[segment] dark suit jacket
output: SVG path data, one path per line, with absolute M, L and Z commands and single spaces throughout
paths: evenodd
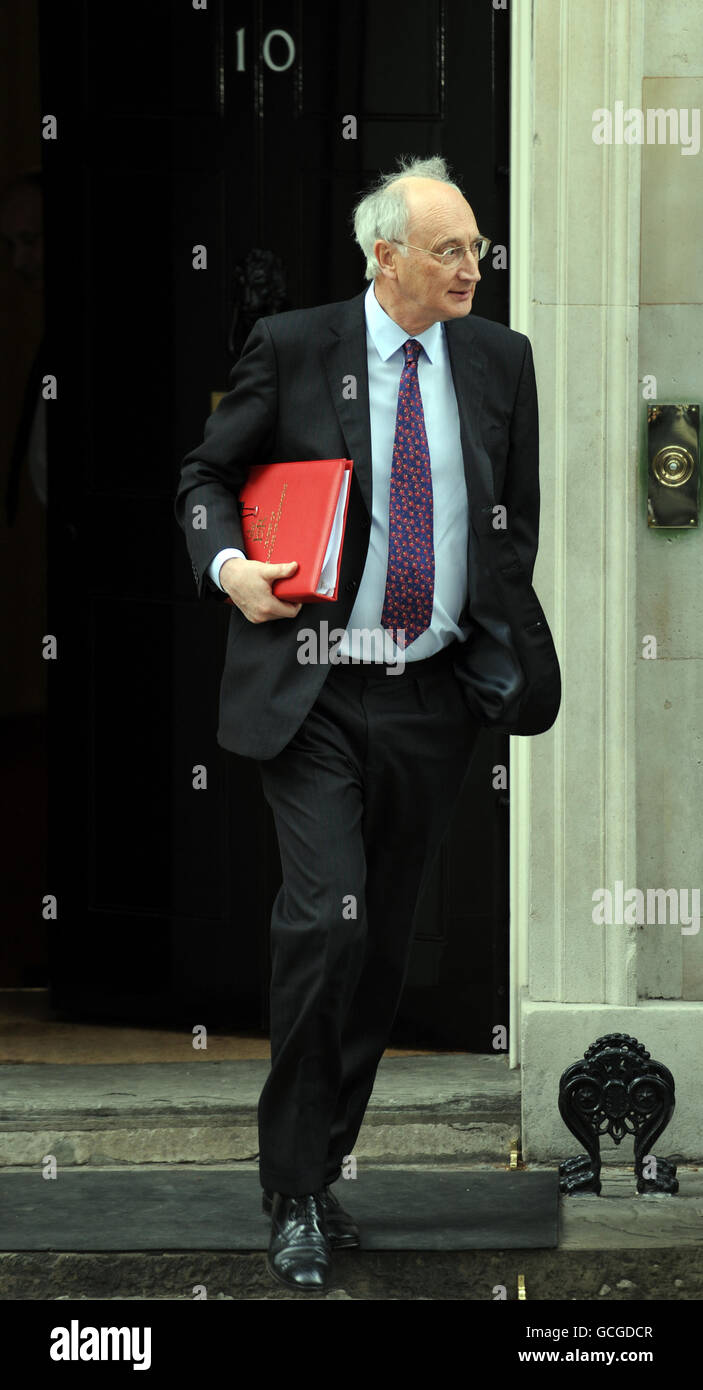
M 262 318 L 256 323 L 231 374 L 229 390 L 207 422 L 204 441 L 184 458 L 174 514 L 185 534 L 199 597 L 226 602 L 205 572 L 217 552 L 228 545 L 245 549 L 236 497 L 251 464 L 348 456 L 354 463 L 338 598 L 334 603 L 304 604 L 297 618 L 253 624 L 231 606 L 217 741 L 234 752 L 264 760 L 275 756 L 293 737 L 318 695 L 330 666 L 298 662 L 298 630 L 329 622 L 328 632 L 347 626 L 364 566 L 370 529 L 372 479 L 364 291 L 349 301 Z M 485 725 L 524 735 L 538 734 L 554 724 L 561 696 L 559 666 L 548 624 L 531 583 L 537 549 L 539 508 L 537 399 L 530 341 L 524 336 L 473 314 L 446 324 L 448 348 L 459 411 L 463 457 L 469 503 L 468 600 L 462 619 L 472 627 L 467 641 L 457 645 L 455 666 L 470 711 Z M 496 528 L 493 507 L 501 502 L 507 510 L 507 529 Z M 204 505 L 207 524 L 193 526 L 193 508 Z M 356 381 L 356 399 L 350 399 L 350 376 Z

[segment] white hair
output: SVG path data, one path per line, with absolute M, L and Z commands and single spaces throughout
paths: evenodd
M 379 239 L 390 241 L 403 241 L 407 233 L 409 214 L 403 182 L 411 176 L 434 179 L 462 192 L 450 178 L 446 162 L 441 156 L 410 160 L 403 155 L 398 160 L 399 168 L 396 172 L 382 175 L 376 185 L 360 199 L 354 210 L 353 219 L 355 237 L 366 259 L 365 278 L 370 281 L 380 274 L 381 268 L 374 253 L 374 244 Z M 402 255 L 407 255 L 407 249 L 401 248 Z

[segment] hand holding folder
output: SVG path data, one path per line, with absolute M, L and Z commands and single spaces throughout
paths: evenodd
M 291 577 L 275 580 L 271 590 L 279 600 L 293 603 L 337 600 L 342 551 L 353 462 L 347 459 L 323 459 L 253 466 L 239 496 L 245 552 L 248 559 L 274 563 L 296 560 L 299 568 Z

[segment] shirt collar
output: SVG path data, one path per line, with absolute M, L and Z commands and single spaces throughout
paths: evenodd
M 409 334 L 388 315 L 376 298 L 373 280 L 365 296 L 365 309 L 367 328 L 381 360 L 386 361 L 408 340 Z M 435 360 L 440 350 L 440 341 L 443 324 L 437 321 L 421 333 L 412 335 L 422 346 L 431 363 Z

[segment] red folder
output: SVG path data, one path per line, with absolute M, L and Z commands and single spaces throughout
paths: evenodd
M 353 462 L 347 459 L 320 459 L 253 466 L 239 496 L 246 558 L 274 564 L 297 560 L 298 568 L 291 577 L 277 580 L 271 588 L 277 598 L 287 602 L 335 601 L 338 593 L 339 577 Z

